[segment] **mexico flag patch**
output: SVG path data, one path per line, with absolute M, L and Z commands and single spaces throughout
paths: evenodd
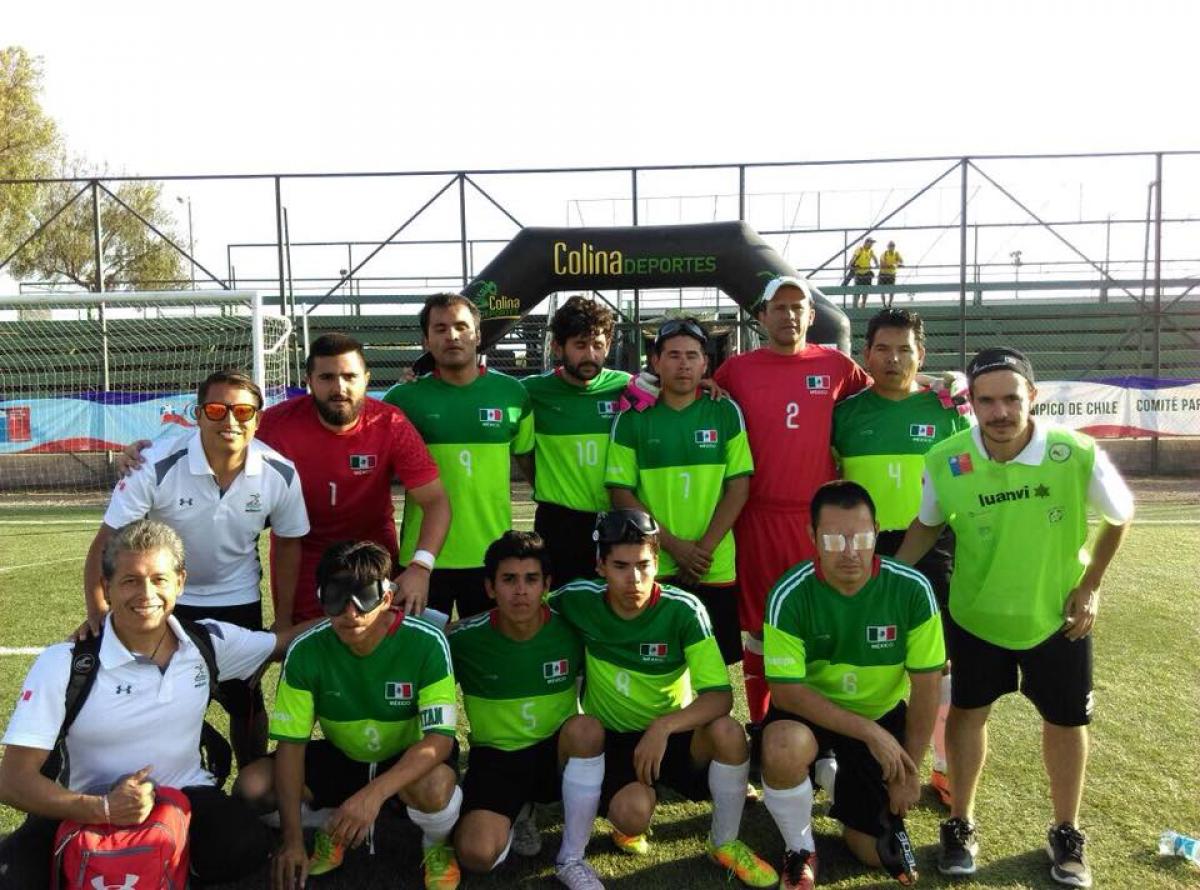
M 543 663 L 543 677 L 548 680 L 566 677 L 569 673 L 569 660 L 564 659 Z
M 668 645 L 665 643 L 642 643 L 640 646 L 640 653 L 643 658 L 665 658 L 668 653 Z
M 897 625 L 876 625 L 866 627 L 866 635 L 868 644 L 874 645 L 891 643 L 896 641 L 897 637 Z

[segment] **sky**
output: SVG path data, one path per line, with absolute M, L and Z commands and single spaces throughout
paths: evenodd
M 1190 98 L 1199 7 L 1190 2 L 972 2 L 855 2 L 567 2 L 312 3 L 211 0 L 202 4 L 59 1 L 7 4 L 0 41 L 23 46 L 44 61 L 44 108 L 56 119 L 71 148 L 111 172 L 142 174 L 361 171 L 802 160 L 1004 153 L 1200 149 L 1200 132 Z M 294 238 L 382 238 L 435 188 L 430 182 L 411 189 L 369 183 L 294 190 Z M 193 198 L 199 255 L 225 269 L 225 243 L 274 237 L 269 198 L 259 186 L 246 186 L 237 193 L 180 187 L 168 195 Z M 573 184 L 536 212 L 539 222 L 561 223 L 568 198 L 604 200 L 604 188 Z M 730 191 L 730 179 L 718 183 L 663 181 L 660 194 Z M 1143 203 L 1148 170 L 1138 169 L 1121 215 Z M 395 205 L 387 212 L 347 212 L 384 192 Z M 930 178 L 923 169 L 896 185 L 917 188 Z M 1055 167 L 1044 165 L 1034 188 L 1054 180 Z

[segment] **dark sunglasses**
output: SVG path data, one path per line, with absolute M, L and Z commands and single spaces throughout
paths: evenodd
M 390 581 L 382 580 L 372 582 L 366 585 L 360 586 L 350 579 L 341 579 L 333 578 L 317 589 L 317 596 L 324 613 L 330 618 L 340 616 L 351 602 L 361 614 L 367 614 L 378 608 L 382 602 L 384 593 L 393 590 Z
M 659 527 L 653 517 L 646 513 L 636 510 L 614 510 L 598 514 L 593 536 L 593 542 L 611 544 L 623 542 L 628 532 L 632 531 L 638 535 L 658 535 Z
M 654 341 L 655 351 L 660 350 L 663 342 L 672 337 L 682 334 L 695 338 L 703 345 L 707 344 L 708 336 L 702 327 L 689 319 L 672 319 L 663 323 L 660 327 Z
M 245 403 L 231 404 L 216 402 L 208 402 L 198 407 L 199 411 L 209 420 L 215 422 L 222 422 L 231 411 L 237 423 L 245 424 L 249 422 L 255 417 L 259 410 L 257 406 Z

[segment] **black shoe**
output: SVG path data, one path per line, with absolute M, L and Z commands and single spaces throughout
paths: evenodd
M 1085 835 L 1069 822 L 1064 822 L 1057 826 L 1049 829 L 1047 841 L 1047 852 L 1053 862 L 1050 873 L 1053 880 L 1061 884 L 1085 888 L 1092 886 L 1092 875 L 1086 861 L 1084 848 L 1086 840 Z
M 978 844 L 975 826 L 967 820 L 957 817 L 953 817 L 941 823 L 940 830 L 941 844 L 938 861 L 938 871 L 945 875 L 972 875 L 976 870 L 975 857 L 978 853 Z
M 795 851 L 785 850 L 783 866 L 780 872 L 779 890 L 813 890 L 815 885 L 818 858 L 816 852 L 805 850 Z
M 912 886 L 918 881 L 918 873 L 914 853 L 902 818 L 892 814 L 885 809 L 882 819 L 882 833 L 876 838 L 876 851 L 883 869 L 904 886 Z

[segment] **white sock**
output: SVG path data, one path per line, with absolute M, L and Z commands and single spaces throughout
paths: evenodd
M 460 787 L 456 786 L 448 804 L 440 811 L 433 813 L 426 813 L 409 806 L 407 812 L 411 820 L 423 833 L 422 844 L 424 849 L 445 843 L 458 820 L 462 801 L 462 792 Z
M 749 773 L 749 761 L 736 765 L 728 765 L 714 760 L 709 763 L 708 784 L 713 804 L 713 812 L 710 839 L 714 846 L 721 846 L 737 838 L 746 798 L 746 791 Z
M 488 871 L 494 870 L 506 861 L 510 852 L 514 835 L 514 830 L 510 827 L 507 844 L 498 856 Z
M 605 758 L 602 754 L 588 758 L 573 757 L 567 760 L 562 779 L 562 795 L 564 811 L 564 822 L 561 846 L 556 858 L 558 865 L 572 860 L 583 859 L 597 813 L 605 769 Z
M 792 788 L 784 789 L 773 789 L 764 782 L 763 787 L 765 804 L 782 836 L 786 849 L 796 852 L 803 850 L 815 852 L 815 845 L 812 833 L 811 821 L 813 790 L 810 780 L 806 778 L 804 782 Z
M 946 722 L 951 701 L 951 676 L 948 672 L 940 678 L 940 699 L 933 732 L 933 770 L 945 773 L 947 768 L 945 734 Z
M 834 800 L 838 764 L 835 757 L 822 757 L 817 760 L 814 766 L 815 779 L 817 786 L 823 789 L 829 797 L 831 807 Z

